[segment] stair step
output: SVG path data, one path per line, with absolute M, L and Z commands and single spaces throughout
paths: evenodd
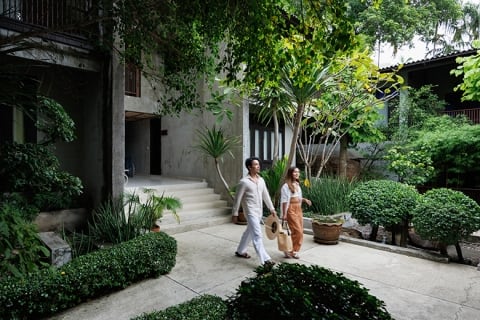
M 157 195 L 171 196 L 179 198 L 182 204 L 182 208 L 176 211 L 180 219 L 180 223 L 178 223 L 174 216 L 170 211 L 166 210 L 160 222 L 161 231 L 171 234 L 179 233 L 231 222 L 231 209 L 228 205 L 227 201 L 222 199 L 220 194 L 215 193 L 213 188 L 210 188 L 206 182 L 197 182 L 193 181 L 179 184 L 169 184 L 151 185 L 146 188 L 152 190 Z M 147 199 L 147 195 L 144 191 L 142 187 L 130 187 L 126 186 L 125 191 L 129 193 L 134 193 L 138 195 L 141 200 Z
M 184 232 L 191 231 L 216 225 L 229 223 L 231 220 L 231 215 L 224 215 L 222 216 L 209 217 L 199 218 L 192 221 L 195 223 L 188 223 L 170 224 L 164 225 L 163 222 L 160 226 L 161 231 L 171 235 Z

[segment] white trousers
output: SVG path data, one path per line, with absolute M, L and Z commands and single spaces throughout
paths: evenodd
M 249 243 L 251 239 L 255 250 L 262 265 L 271 258 L 266 251 L 264 247 L 262 230 L 259 217 L 254 215 L 247 215 L 247 221 L 248 223 L 246 229 L 243 233 L 239 244 L 237 248 L 237 252 L 241 254 L 245 253 Z

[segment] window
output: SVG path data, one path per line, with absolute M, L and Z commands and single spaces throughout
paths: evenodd
M 135 65 L 131 63 L 127 63 L 126 65 L 125 63 L 125 95 L 127 95 L 136 97 L 140 97 L 141 95 L 141 76 L 140 69 Z
M 250 150 L 251 156 L 256 156 L 261 160 L 262 168 L 267 169 L 271 167 L 273 163 L 274 147 L 274 130 L 272 122 L 268 127 L 258 121 L 256 115 L 250 113 Z M 279 158 L 281 159 L 285 154 L 285 125 L 280 122 L 279 135 Z

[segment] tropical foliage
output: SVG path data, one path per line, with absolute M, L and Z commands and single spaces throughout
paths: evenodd
M 98 243 L 118 244 L 135 238 L 143 234 L 154 226 L 157 220 L 161 219 L 165 210 L 169 210 L 179 222 L 179 217 L 176 210 L 183 206 L 178 198 L 162 195 L 158 196 L 150 189 L 144 189 L 144 194 L 126 194 L 121 197 L 114 199 L 110 198 L 102 203 L 98 207 L 93 210 L 92 219 L 89 223 L 89 235 Z
M 472 56 L 464 57 L 457 57 L 456 62 L 460 65 L 455 69 L 450 72 L 456 76 L 463 76 L 463 80 L 461 84 L 456 87 L 455 90 L 462 90 L 462 100 L 475 101 L 480 101 L 480 93 L 478 89 L 480 82 L 480 72 L 477 71 L 480 69 L 480 51 L 479 49 L 476 54 Z M 480 39 L 473 42 L 473 48 L 480 49 Z
M 206 128 L 202 131 L 197 131 L 199 139 L 198 143 L 194 147 L 199 150 L 205 155 L 213 158 L 216 170 L 228 194 L 233 201 L 233 197 L 230 192 L 230 187 L 223 175 L 221 170 L 220 163 L 223 162 L 225 155 L 229 155 L 233 158 L 233 149 L 239 145 L 240 141 L 239 137 L 231 136 L 227 136 L 222 128 L 216 128 L 215 126 L 211 128 Z
M 8 201 L 3 201 L 0 205 L 0 280 L 8 276 L 18 278 L 24 277 L 30 273 L 37 271 L 47 264 L 42 260 L 49 256 L 49 250 L 41 243 L 36 226 L 28 220 L 24 218 L 20 208 L 15 204 Z
M 433 185 L 457 187 L 464 187 L 478 185 L 478 174 L 479 170 L 477 165 L 480 160 L 479 139 L 480 130 L 479 126 L 469 124 L 461 119 L 453 119 L 447 116 L 429 119 L 418 133 L 417 138 L 411 141 L 408 146 L 412 150 L 422 150 L 432 161 L 432 166 L 435 168 L 433 177 L 428 182 Z

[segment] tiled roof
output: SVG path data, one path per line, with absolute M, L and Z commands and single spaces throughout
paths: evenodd
M 458 57 L 463 56 L 467 56 L 475 54 L 478 51 L 475 49 L 468 49 L 470 50 L 457 51 L 453 53 L 447 54 L 441 54 L 434 57 L 430 58 L 421 59 L 406 63 L 403 63 L 403 68 L 409 67 L 413 67 L 415 66 L 428 64 L 440 61 Z M 399 66 L 402 63 L 397 63 L 397 64 L 390 66 L 381 68 L 380 71 L 389 71 Z

